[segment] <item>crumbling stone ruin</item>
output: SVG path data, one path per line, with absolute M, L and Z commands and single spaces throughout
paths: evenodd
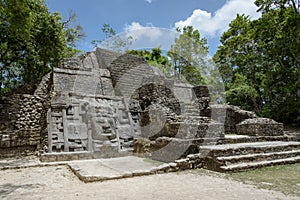
M 222 151 L 213 149 L 226 144 L 244 142 L 255 142 L 268 140 L 292 140 L 284 137 L 283 125 L 272 120 L 257 117 L 253 112 L 245 111 L 235 106 L 223 105 L 211 105 L 209 91 L 206 86 L 192 86 L 183 82 L 166 78 L 157 68 L 148 65 L 143 58 L 132 55 L 118 53 L 98 48 L 97 50 L 74 58 L 65 59 L 61 65 L 56 68 L 39 83 L 27 90 L 23 90 L 21 94 L 14 94 L 1 97 L 0 102 L 0 158 L 7 157 L 29 155 L 38 155 L 42 161 L 59 161 L 64 160 L 115 157 L 135 154 L 141 156 L 148 156 L 158 160 L 170 162 L 182 158 L 186 158 L 184 166 L 202 166 L 220 171 L 221 164 L 217 159 Z M 225 133 L 243 135 L 243 137 L 231 138 L 226 138 Z M 210 153 L 215 151 L 219 154 Z

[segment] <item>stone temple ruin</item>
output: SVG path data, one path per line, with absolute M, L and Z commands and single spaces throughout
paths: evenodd
M 0 97 L 0 158 L 16 156 L 35 155 L 39 156 L 42 161 L 63 161 L 67 160 L 101 158 L 135 155 L 149 157 L 162 161 L 180 163 L 177 167 L 185 168 L 202 167 L 220 171 L 235 171 L 276 164 L 300 162 L 300 145 L 299 138 L 284 134 L 283 125 L 272 120 L 258 117 L 252 112 L 242 110 L 235 106 L 223 105 L 214 105 L 210 104 L 209 89 L 205 86 L 192 86 L 184 82 L 168 79 L 157 68 L 149 66 L 143 58 L 127 54 L 122 54 L 98 48 L 97 50 L 78 57 L 64 60 L 61 66 L 54 69 L 52 73 L 45 76 L 40 83 L 22 88 L 10 95 Z M 226 133 L 236 134 L 227 137 Z

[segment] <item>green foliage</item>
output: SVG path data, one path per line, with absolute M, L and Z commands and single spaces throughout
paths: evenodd
M 239 15 L 230 23 L 229 28 L 221 37 L 221 45 L 214 57 L 214 61 L 216 62 L 224 80 L 227 93 L 227 97 L 230 103 L 250 108 L 263 116 L 270 117 L 282 122 L 300 124 L 299 117 L 300 116 L 299 103 L 300 102 L 298 92 L 300 88 L 300 83 L 299 79 L 300 75 L 300 14 L 293 6 L 289 6 L 291 1 L 262 1 L 256 1 L 263 13 L 260 19 L 251 21 L 248 16 Z M 238 77 L 244 77 L 239 79 L 236 83 Z M 247 84 L 250 88 L 246 89 Z
M 259 8 L 259 11 L 261 11 L 264 13 L 266 13 L 272 10 L 277 9 L 281 9 L 290 8 L 294 9 L 295 12 L 299 12 L 300 10 L 300 1 L 298 0 L 256 0 L 255 3 Z
M 225 92 L 226 94 L 227 99 L 228 103 L 229 103 L 241 106 L 243 109 L 248 110 L 253 110 L 257 111 L 256 99 L 258 96 L 257 92 L 253 86 L 251 82 L 248 82 L 246 77 L 238 73 L 236 73 L 234 77 L 234 80 L 229 87 L 229 89 Z
M 81 53 L 81 51 L 77 49 L 76 48 L 76 42 L 82 39 L 86 36 L 81 25 L 77 23 L 77 14 L 71 11 L 68 19 L 63 21 L 62 24 L 63 27 L 65 32 L 65 38 L 67 45 L 66 57 L 71 57 L 77 54 Z
M 179 79 L 185 78 L 189 83 L 196 85 L 204 83 L 204 79 L 201 75 L 206 66 L 206 60 L 208 52 L 207 42 L 205 38 L 201 38 L 198 30 L 194 30 L 193 26 L 188 26 L 181 29 L 183 30 L 177 29 L 177 31 L 181 32 L 180 37 L 175 39 L 175 44 L 171 46 L 171 49 L 166 53 L 171 59 L 175 74 Z
M 68 42 L 72 42 L 73 38 L 66 39 L 67 32 L 62 25 L 62 19 L 59 13 L 50 14 L 45 4 L 44 0 L 0 0 L 0 85 L 0 94 L 18 86 L 23 84 L 28 83 L 40 78 L 48 72 L 54 67 L 58 65 L 63 58 L 74 53 L 73 48 L 68 47 Z
M 109 38 L 115 35 L 116 35 L 116 33 L 114 29 L 108 24 L 103 24 L 103 27 L 101 29 L 104 34 L 105 32 L 106 38 Z

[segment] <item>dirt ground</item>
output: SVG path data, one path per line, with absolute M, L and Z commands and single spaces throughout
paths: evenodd
M 254 199 L 258 200 L 265 199 L 300 199 L 296 197 L 287 196 L 279 192 L 267 190 L 258 189 L 251 185 L 246 185 L 239 182 L 229 180 L 219 177 L 198 174 L 187 172 L 161 174 L 122 179 L 102 182 L 84 183 L 79 180 L 66 166 L 49 166 L 47 167 L 35 167 L 19 169 L 0 170 L 0 199 L 20 199 L 24 200 L 29 199 L 67 199 L 79 199 L 132 200 L 162 199 L 189 200 L 217 200 L 244 199 L 242 200 Z

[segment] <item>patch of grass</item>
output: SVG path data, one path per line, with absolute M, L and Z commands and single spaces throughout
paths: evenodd
M 221 173 L 208 170 L 204 169 L 200 169 L 188 170 L 181 173 L 194 173 L 200 175 L 204 175 L 216 177 L 221 178 L 225 178 L 241 182 L 247 184 L 255 185 L 259 188 L 268 189 L 282 192 L 286 194 L 300 196 L 300 164 L 295 164 L 291 165 L 280 165 L 262 168 L 250 171 L 235 173 Z
M 300 196 L 300 164 L 294 164 L 292 165 L 282 165 L 274 166 L 258 169 L 251 171 L 242 172 L 238 173 L 226 174 L 225 177 L 231 179 L 243 182 L 244 183 L 251 184 L 255 185 L 260 188 L 275 190 L 280 191 L 286 194 L 290 194 Z

